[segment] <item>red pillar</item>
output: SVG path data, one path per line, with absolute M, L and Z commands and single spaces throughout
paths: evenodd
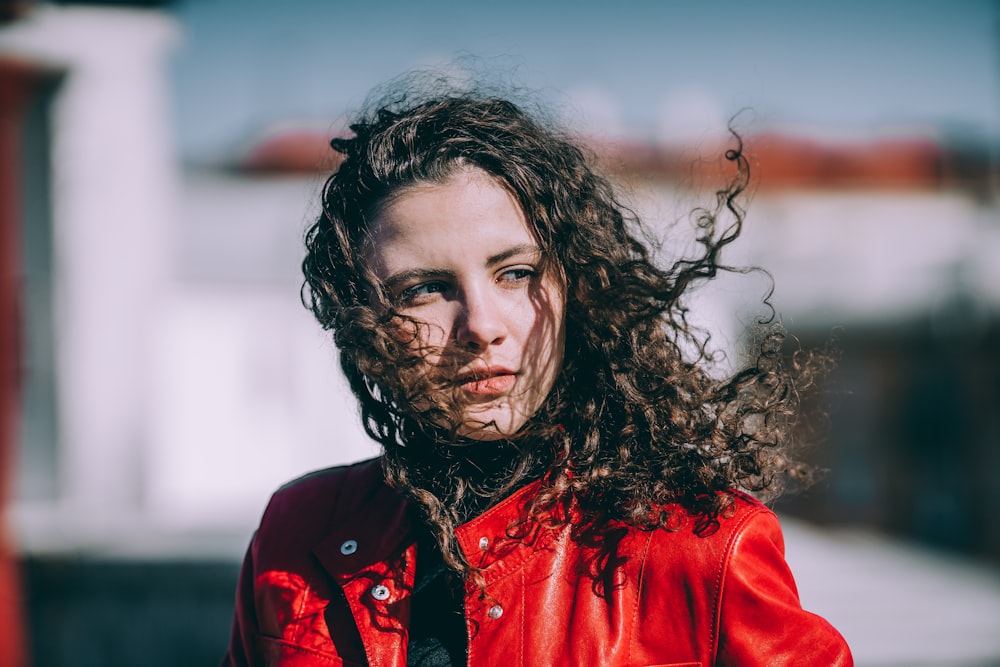
M 11 543 L 7 525 L 3 524 L 4 510 L 10 501 L 19 429 L 19 396 L 21 367 L 20 358 L 22 327 L 20 302 L 22 278 L 20 230 L 22 185 L 20 179 L 23 116 L 38 85 L 50 77 L 47 70 L 27 62 L 0 57 L 0 667 L 21 667 L 26 664 L 26 657 L 21 585 L 17 561 L 17 552 Z

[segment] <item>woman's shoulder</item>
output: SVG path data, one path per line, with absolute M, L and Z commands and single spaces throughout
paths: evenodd
M 332 514 L 354 513 L 374 497 L 389 490 L 385 484 L 380 458 L 374 458 L 347 465 L 337 466 L 310 472 L 283 485 L 272 495 L 261 521 L 260 530 L 264 531 L 276 527 L 286 533 L 291 525 L 303 530 L 308 524 L 320 528 L 326 528 L 330 523 Z
M 342 492 L 345 487 L 358 491 L 373 490 L 384 485 L 384 480 L 380 456 L 350 464 L 326 468 L 307 473 L 282 485 L 273 495 L 271 504 L 278 503 L 307 501 L 320 497 L 328 497 Z
M 677 521 L 668 527 L 654 531 L 650 538 L 651 553 L 662 551 L 670 554 L 670 559 L 679 564 L 687 563 L 694 569 L 702 571 L 725 567 L 726 562 L 745 540 L 756 541 L 761 540 L 772 543 L 782 552 L 783 548 L 780 525 L 774 512 L 758 500 L 746 493 L 731 490 L 724 493 L 729 500 L 725 510 L 717 515 L 705 515 L 678 509 L 676 513 Z
M 688 602 L 698 607 L 698 613 L 714 614 L 721 602 L 723 591 L 730 587 L 732 579 L 743 580 L 748 574 L 760 577 L 761 581 L 774 579 L 783 582 L 790 577 L 784 562 L 781 530 L 776 515 L 762 503 L 750 496 L 739 492 L 726 492 L 731 501 L 725 511 L 716 516 L 707 516 L 679 510 L 677 522 L 667 527 L 650 531 L 641 545 L 643 556 L 643 591 L 654 599 L 668 591 L 697 591 L 697 595 Z

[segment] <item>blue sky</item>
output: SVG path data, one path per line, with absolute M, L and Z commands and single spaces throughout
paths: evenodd
M 716 126 L 741 108 L 753 108 L 753 122 L 844 130 L 934 124 L 1000 137 L 1000 3 L 989 0 L 905 0 L 817 2 L 719 0 L 703 2 L 621 0 L 617 2 L 554 2 L 519 0 L 483 3 L 448 0 L 346 3 L 330 0 L 188 0 L 173 7 L 185 35 L 172 60 L 177 132 L 183 154 L 192 159 L 229 151 L 268 124 L 285 119 L 333 120 L 360 103 L 372 87 L 410 69 L 472 56 L 483 67 L 532 88 L 583 126 L 613 134 L 668 139 Z

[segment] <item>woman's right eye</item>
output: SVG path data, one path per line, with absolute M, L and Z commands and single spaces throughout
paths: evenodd
M 431 295 L 443 292 L 447 289 L 447 285 L 439 281 L 430 281 L 409 287 L 401 291 L 397 298 L 401 305 L 412 305 L 417 304 Z

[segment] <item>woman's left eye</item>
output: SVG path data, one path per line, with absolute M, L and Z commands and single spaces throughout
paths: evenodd
M 536 274 L 535 268 L 527 267 L 515 267 L 504 271 L 499 275 L 498 282 L 521 282 L 529 279 Z

